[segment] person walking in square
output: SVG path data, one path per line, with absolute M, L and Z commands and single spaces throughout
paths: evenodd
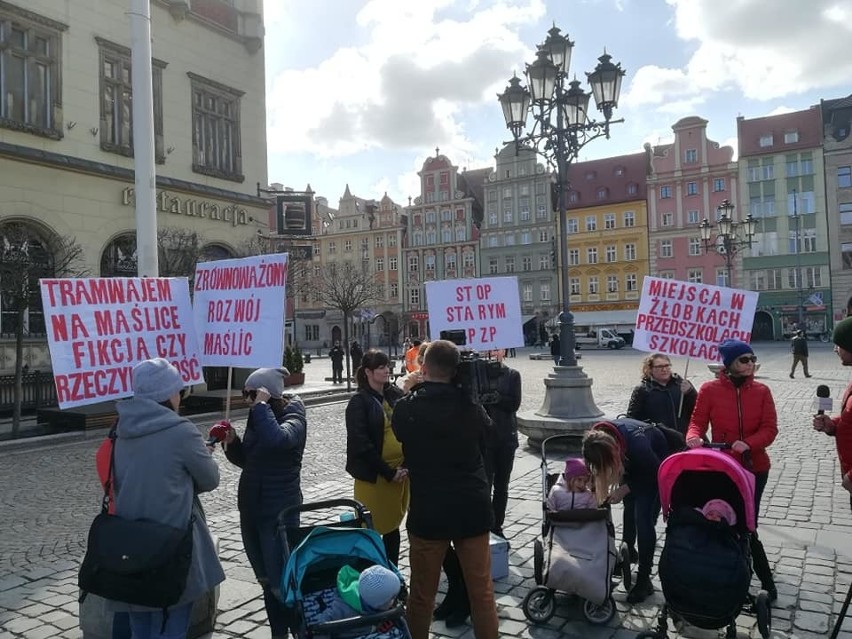
M 791 371 L 789 377 L 793 379 L 798 363 L 801 362 L 805 378 L 810 378 L 808 367 L 808 359 L 809 353 L 807 339 L 804 331 L 800 329 L 795 334 L 791 341 L 792 363 Z
M 329 355 L 332 365 L 332 380 L 335 384 L 343 382 L 343 367 L 344 353 L 339 342 L 335 342 L 334 347 L 329 351 Z

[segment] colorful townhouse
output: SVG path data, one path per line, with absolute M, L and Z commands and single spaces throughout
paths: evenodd
M 651 156 L 650 163 L 651 168 L 647 183 L 648 211 L 648 236 L 651 274 L 660 277 L 723 286 L 739 286 L 741 282 L 739 255 L 735 257 L 729 268 L 724 255 L 716 252 L 713 247 L 707 250 L 701 238 L 700 225 L 705 218 L 713 228 L 714 238 L 719 206 L 725 199 L 735 204 L 733 220 L 739 222 L 746 213 L 737 205 L 737 165 L 733 158 L 733 149 L 707 138 L 707 120 L 694 116 L 681 119 L 673 125 L 674 143 L 646 147 Z
M 831 327 L 831 293 L 828 228 L 826 217 L 826 192 L 822 145 L 824 135 L 820 107 L 815 106 L 808 109 L 785 114 L 751 119 L 738 118 L 739 174 L 739 210 L 747 212 L 759 221 L 754 243 L 749 252 L 743 254 L 741 287 L 760 292 L 753 332 L 753 339 L 780 339 L 788 337 L 798 328 L 803 328 L 810 335 L 821 335 Z
M 594 326 L 615 327 L 618 332 L 630 337 L 635 321 L 643 278 L 649 273 L 646 190 L 649 156 L 648 151 L 570 165 L 567 211 L 564 227 L 567 239 L 568 285 L 570 306 L 578 332 L 590 332 Z

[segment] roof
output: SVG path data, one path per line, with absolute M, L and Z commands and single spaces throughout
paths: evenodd
M 750 119 L 737 118 L 739 157 L 770 155 L 803 149 L 820 147 L 822 143 L 822 134 L 821 111 L 817 105 L 808 109 L 789 113 Z M 798 132 L 797 142 L 785 143 L 785 133 Z M 767 136 L 772 136 L 772 145 L 760 146 L 760 140 Z
M 568 210 L 594 206 L 646 199 L 646 181 L 648 169 L 648 151 L 573 164 L 569 167 L 568 176 L 570 184 L 569 193 L 575 192 L 579 195 L 573 203 L 569 197 Z M 636 193 L 629 193 L 628 185 L 636 185 Z M 598 196 L 600 189 L 605 189 L 606 196 L 602 197 Z

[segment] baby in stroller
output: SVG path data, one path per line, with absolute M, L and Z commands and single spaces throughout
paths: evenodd
M 752 574 L 749 539 L 755 530 L 754 494 L 754 477 L 729 455 L 705 447 L 669 456 L 657 471 L 663 515 L 667 523 L 665 543 L 659 559 L 659 575 L 665 600 L 658 617 L 656 629 L 638 634 L 637 639 L 664 639 L 668 633 L 668 618 L 678 619 L 703 629 L 726 629 L 726 638 L 731 639 L 737 637 L 737 617 L 744 611 L 756 614 L 760 637 L 769 638 L 771 623 L 768 594 L 762 589 L 754 599 L 748 594 Z
M 619 556 L 615 548 L 615 534 L 609 506 L 600 507 L 595 495 L 590 489 L 590 473 L 583 459 L 568 458 L 560 474 L 548 474 L 547 461 L 547 448 L 568 440 L 570 436 L 556 435 L 545 440 L 542 445 L 542 501 L 543 517 L 541 538 L 535 541 L 534 574 L 537 586 L 528 593 L 522 605 L 525 616 L 534 623 L 545 623 L 554 615 L 556 607 L 555 596 L 557 592 L 580 597 L 584 619 L 595 624 L 606 624 L 615 616 L 616 609 L 612 594 L 614 573 L 629 574 L 629 563 L 623 563 L 628 551 L 624 548 Z
M 597 501 L 594 495 L 589 489 L 590 473 L 584 461 L 578 458 L 568 458 L 565 463 L 565 468 L 563 473 L 550 489 L 546 503 L 548 510 L 556 512 L 566 510 L 592 508 L 597 508 Z
M 337 573 L 337 591 L 326 605 L 325 610 L 317 613 L 313 620 L 316 624 L 357 617 L 360 615 L 386 611 L 395 604 L 401 588 L 399 577 L 392 571 L 380 565 L 370 566 L 360 573 L 349 565 L 344 565 Z

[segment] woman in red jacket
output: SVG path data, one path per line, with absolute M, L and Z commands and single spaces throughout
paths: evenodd
M 709 426 L 713 443 L 730 443 L 732 455 L 755 475 L 755 516 L 759 511 L 761 498 L 767 482 L 771 462 L 766 450 L 777 436 L 777 415 L 770 388 L 754 379 L 756 357 L 748 344 L 738 340 L 729 339 L 722 342 L 718 348 L 724 367 L 716 379 L 701 386 L 687 432 L 687 444 L 690 448 L 701 447 Z M 754 570 L 772 602 L 777 598 L 777 591 L 765 551 L 756 531 L 751 537 L 751 551 Z

